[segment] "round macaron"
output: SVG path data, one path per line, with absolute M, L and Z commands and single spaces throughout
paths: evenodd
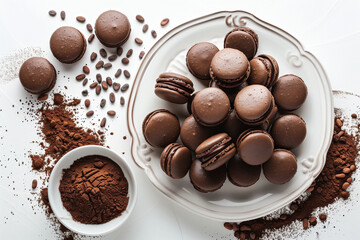
M 254 166 L 247 164 L 236 154 L 233 158 L 229 160 L 227 167 L 227 174 L 228 178 L 232 184 L 233 184 L 240 187 L 246 187 L 250 186 L 254 184 L 259 180 L 261 172 L 261 165 L 256 165 Z
M 236 110 L 232 110 L 228 117 L 220 126 L 221 130 L 224 132 L 228 133 L 228 135 L 234 140 L 232 141 L 236 141 L 239 136 L 243 131 L 247 130 L 248 126 L 244 125 L 237 117 L 235 111 Z
M 190 97 L 194 90 L 192 81 L 186 77 L 182 75 L 170 72 L 166 72 L 161 74 L 156 81 L 155 90 L 155 94 L 159 97 L 167 101 L 178 104 L 182 104 L 187 103 Z
M 191 47 L 187 53 L 186 58 L 186 64 L 191 74 L 200 79 L 205 80 L 209 80 L 210 78 L 210 74 L 209 72 L 211 61 L 214 56 L 219 50 L 214 44 L 207 42 L 200 42 Z
M 202 164 L 199 160 L 195 159 L 192 163 L 189 173 L 191 183 L 192 183 L 195 189 L 201 192 L 205 193 L 209 192 L 213 192 L 221 188 L 223 185 L 226 179 L 226 166 L 224 165 L 219 168 L 218 168 L 213 171 L 207 171 L 201 166 Z
M 219 133 L 209 138 L 204 141 L 195 149 L 196 159 L 198 159 L 202 162 L 201 166 L 207 171 L 211 171 L 220 167 L 227 163 L 236 153 L 236 149 L 235 145 L 232 141 L 231 137 L 226 133 Z
M 250 72 L 250 64 L 244 53 L 236 49 L 226 48 L 216 53 L 211 62 L 210 69 L 210 75 L 213 80 L 220 86 L 226 88 L 233 88 L 239 86 L 249 78 Z
M 251 60 L 255 55 L 257 51 L 258 47 L 258 37 L 256 33 L 251 29 L 247 27 L 237 27 L 231 31 L 225 36 L 224 43 L 224 48 L 233 48 L 238 50 L 244 53 L 249 60 Z
M 227 95 L 230 101 L 231 105 L 232 106 L 233 106 L 237 93 L 242 89 L 248 85 L 247 81 L 246 81 L 240 85 L 236 87 L 232 88 L 224 88 L 218 85 L 216 81 L 212 80 L 209 83 L 209 87 L 215 87 L 219 88 L 224 91 Z
M 69 64 L 76 62 L 81 59 L 84 54 L 86 50 L 87 45 L 86 40 L 81 32 L 75 28 L 67 26 L 65 26 L 57 29 L 52 35 L 50 39 L 50 48 L 55 58 L 57 58 L 60 62 L 64 63 Z
M 275 149 L 271 157 L 267 162 L 262 165 L 264 174 L 268 181 L 274 184 L 283 184 L 290 181 L 296 173 L 297 169 L 297 163 L 296 156 L 291 152 L 287 150 L 283 149 Z
M 159 109 L 152 112 L 147 115 L 144 120 L 142 126 L 143 134 L 145 139 L 151 146 L 156 147 L 165 147 L 171 143 L 176 142 L 180 132 L 180 125 L 177 116 L 167 110 L 163 109 Z
M 213 128 L 205 127 L 198 123 L 193 116 L 193 115 L 188 116 L 183 122 L 181 126 L 180 134 L 180 138 L 183 144 L 187 147 L 193 151 L 205 140 L 215 134 L 216 130 Z
M 281 77 L 276 81 L 272 89 L 272 93 L 275 99 L 276 103 L 281 110 L 288 111 L 292 111 L 300 108 L 305 101 L 308 93 L 306 84 L 304 82 L 301 78 L 297 76 L 292 74 L 288 74 Z
M 272 57 L 270 55 L 262 54 L 257 57 L 252 59 L 250 62 L 250 66 L 251 70 L 250 75 L 247 81 L 249 85 L 254 84 L 258 84 L 266 86 L 267 88 L 271 88 L 275 82 L 278 78 L 279 71 L 279 67 L 276 60 Z
M 225 93 L 225 92 L 218 88 L 210 87 L 200 90 L 195 96 L 192 103 L 191 108 L 194 117 L 201 125 L 209 127 L 218 125 L 225 121 L 229 114 L 231 109 L 230 107 L 230 103 L 229 99 Z
M 40 57 L 32 57 L 25 61 L 22 65 L 19 71 L 19 78 L 21 83 L 25 90 L 31 93 L 36 94 L 40 94 L 45 93 L 51 90 L 54 86 L 56 82 L 57 76 L 56 71 L 54 67 L 47 59 Z
M 114 10 L 110 10 L 101 14 L 97 19 L 95 25 L 95 33 L 100 42 L 104 45 L 108 47 L 117 47 L 123 45 L 128 39 L 130 35 L 131 29 L 130 23 L 128 19 L 125 15 L 120 12 Z
M 280 117 L 273 123 L 271 130 L 271 134 L 274 140 L 277 147 L 288 149 L 292 149 L 298 146 L 302 143 L 306 136 L 306 123 L 302 118 L 297 115 L 293 114 L 288 114 Z
M 258 126 L 264 123 L 268 117 L 271 113 L 275 105 L 274 99 L 270 91 L 266 87 L 261 85 L 256 84 L 254 85 L 250 85 L 242 89 L 237 95 L 234 102 L 234 108 L 236 112 L 237 116 L 244 124 L 252 126 Z
M 239 137 L 237 141 L 237 150 L 240 157 L 243 161 L 250 165 L 258 165 L 262 164 L 267 161 L 268 161 L 271 156 L 274 149 L 274 142 L 271 136 L 267 132 L 263 130 L 250 129 L 243 132 Z
M 192 161 L 192 156 L 191 151 L 187 148 L 178 143 L 171 143 L 164 149 L 161 155 L 160 160 L 161 167 L 164 172 L 169 176 L 175 179 L 179 179 L 184 177 L 190 169 Z

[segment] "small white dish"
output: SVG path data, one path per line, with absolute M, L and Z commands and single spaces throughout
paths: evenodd
M 50 177 L 48 189 L 48 196 L 51 207 L 58 220 L 65 226 L 72 231 L 83 235 L 94 236 L 104 235 L 113 231 L 122 225 L 128 218 L 134 208 L 137 197 L 136 182 L 131 169 L 126 161 L 117 153 L 105 147 L 94 145 L 87 145 L 75 149 L 67 153 L 58 161 L 53 170 Z M 119 165 L 123 172 L 128 182 L 128 191 L 129 201 L 126 210 L 118 217 L 108 222 L 101 224 L 84 224 L 73 220 L 71 214 L 64 208 L 59 190 L 60 180 L 62 179 L 63 169 L 69 168 L 73 163 L 75 161 L 81 158 L 90 155 L 99 155 L 107 157 Z
M 320 173 L 325 163 L 327 151 L 330 145 L 332 137 L 334 117 L 333 101 L 331 87 L 323 67 L 314 55 L 306 51 L 298 40 L 288 33 L 273 25 L 261 20 L 252 14 L 242 11 L 223 11 L 195 19 L 178 26 L 167 33 L 148 51 L 141 64 L 133 84 L 128 107 L 128 125 L 132 140 L 131 152 L 135 162 L 145 173 L 154 186 L 166 196 L 192 212 L 215 220 L 235 222 L 253 219 L 264 216 L 288 204 L 300 196 L 311 184 Z M 169 103 L 157 97 L 153 91 L 156 79 L 160 73 L 170 71 L 184 75 L 192 80 L 196 92 L 207 86 L 203 82 L 197 79 L 188 72 L 185 60 L 188 49 L 196 43 L 203 41 L 211 41 L 222 50 L 224 35 L 237 26 L 247 26 L 253 29 L 259 36 L 259 48 L 257 54 L 269 54 L 277 60 L 280 69 L 279 76 L 291 73 L 300 76 L 305 82 L 308 88 L 308 96 L 302 107 L 294 112 L 302 117 L 307 125 L 307 135 L 303 143 L 293 151 L 298 159 L 298 171 L 291 181 L 282 185 L 269 184 L 262 173 L 259 181 L 252 186 L 245 188 L 239 188 L 226 181 L 223 187 L 216 192 L 204 194 L 195 190 L 187 176 L 179 180 L 170 179 L 161 169 L 159 160 L 162 149 L 151 147 L 145 140 L 142 133 L 142 123 L 146 115 L 156 109 L 167 109 L 174 113 L 183 121 L 188 116 L 186 105 L 177 105 Z

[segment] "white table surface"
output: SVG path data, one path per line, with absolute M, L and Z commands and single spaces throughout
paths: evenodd
M 88 61 L 90 53 L 99 49 L 100 45 L 96 39 L 89 47 L 85 56 L 80 62 L 70 67 L 64 67 L 57 63 L 49 50 L 48 41 L 53 31 L 58 27 L 65 24 L 77 27 L 87 36 L 89 35 L 84 24 L 76 23 L 75 16 L 84 15 L 92 25 L 100 13 L 109 9 L 119 10 L 128 16 L 132 25 L 131 37 L 124 49 L 134 48 L 134 53 L 128 68 L 134 77 L 139 64 L 138 55 L 141 49 L 148 50 L 154 42 L 149 30 L 145 36 L 141 31 L 142 25 L 135 21 L 135 14 L 142 14 L 151 29 L 155 29 L 159 37 L 167 31 L 183 22 L 220 10 L 244 10 L 287 31 L 303 43 L 305 49 L 313 53 L 323 65 L 334 89 L 360 93 L 360 85 L 358 77 L 360 73 L 359 61 L 360 49 L 360 2 L 355 0 L 337 0 L 261 1 L 257 0 L 247 1 L 199 1 L 193 0 L 171 1 L 158 0 L 146 1 L 71 1 L 67 0 L 57 1 L 18 1 L 2 0 L 0 6 L 0 60 L 25 47 L 39 47 L 45 51 L 45 56 L 62 72 L 54 92 L 61 90 L 67 94 L 81 98 L 81 92 L 84 88 L 74 80 L 74 76 L 81 73 L 81 67 Z M 0 163 L 0 239 L 56 239 L 56 234 L 37 203 L 28 199 L 37 199 L 31 188 L 31 180 L 42 175 L 30 170 L 31 164 L 28 155 L 40 149 L 32 141 L 41 139 L 36 135 L 35 122 L 22 122 L 23 118 L 30 119 L 20 108 L 19 98 L 32 97 L 22 89 L 18 81 L 4 81 L 0 78 Z M 109 126 L 107 133 L 114 132 L 113 136 L 108 135 L 106 144 L 116 151 L 123 152 L 135 173 L 138 183 L 138 201 L 134 211 L 125 225 L 102 239 L 232 239 L 233 232 L 226 230 L 221 222 L 217 222 L 194 215 L 166 198 L 153 187 L 141 170 L 133 163 L 130 153 L 130 136 L 126 127 L 126 114 L 125 107 L 120 107 L 117 96 L 117 116 L 115 120 L 108 120 Z M 360 214 L 360 204 L 354 200 L 343 211 L 330 215 L 324 231 L 322 223 L 308 230 L 306 239 L 358 239 L 357 226 L 359 226 L 357 218 Z M 159 27 L 159 22 L 166 17 L 170 18 L 170 24 L 164 28 Z M 132 40 L 137 36 L 144 40 L 143 46 L 137 47 Z M 61 10 L 65 10 L 67 15 L 66 22 L 61 22 L 59 15 Z M 59 14 L 54 18 L 47 16 L 50 9 L 56 10 Z M 121 77 L 120 83 L 133 82 Z M 104 116 L 106 110 L 98 110 L 100 116 Z M 81 108 L 79 115 L 83 116 L 86 110 Z M 86 126 L 92 122 L 98 124 L 96 116 Z M 0 71 L 5 71 L 4 64 L 0 64 Z M 115 64 L 125 69 L 118 60 Z M 304 235 L 300 235 L 296 239 L 305 239 Z M 68 90 L 64 90 L 64 85 L 71 86 Z M 62 78 L 63 74 L 71 79 Z M 99 101 L 100 97 L 91 96 Z M 123 140 L 123 136 L 128 136 L 127 140 Z M 356 183 L 352 188 L 359 188 Z M 117 69 L 113 65 L 112 72 Z M 130 91 L 125 94 L 126 99 Z

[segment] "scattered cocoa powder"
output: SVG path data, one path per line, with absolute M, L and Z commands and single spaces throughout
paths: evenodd
M 44 158 L 38 155 L 30 155 L 30 157 L 32 161 L 32 168 L 35 170 L 39 170 L 45 165 L 45 161 Z
M 121 215 L 126 208 L 129 200 L 128 193 L 128 183 L 120 167 L 110 159 L 103 156 L 91 155 L 76 160 L 68 169 L 64 169 L 62 179 L 59 188 L 63 205 L 70 213 L 74 220 L 87 224 L 99 224 L 107 222 Z
M 253 239 L 261 239 L 266 229 L 277 229 L 290 224 L 296 221 L 302 221 L 305 230 L 311 226 L 315 226 L 317 223 L 316 217 L 312 215 L 315 209 L 327 206 L 335 202 L 339 198 L 347 199 L 350 194 L 346 189 L 350 183 L 346 180 L 351 177 L 353 171 L 348 171 L 351 166 L 355 166 L 355 160 L 358 154 L 357 143 L 355 137 L 341 130 L 343 123 L 340 119 L 336 118 L 335 121 L 334 132 L 332 142 L 328 151 L 325 165 L 321 173 L 307 191 L 307 192 L 312 192 L 308 199 L 291 207 L 294 211 L 293 214 L 289 215 L 285 218 L 266 220 L 265 217 L 236 224 L 236 229 L 230 227 L 231 223 L 225 223 L 224 227 L 234 231 L 234 236 L 240 238 L 240 235 L 244 236 L 244 239 L 250 239 L 250 235 L 255 236 Z M 327 216 L 325 214 L 321 214 L 319 218 L 322 222 L 326 221 Z M 248 226 L 247 231 L 241 231 L 241 226 Z M 338 174 L 345 175 L 340 177 L 335 177 L 340 175 Z

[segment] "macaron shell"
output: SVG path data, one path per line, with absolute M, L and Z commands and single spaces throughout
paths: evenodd
M 130 23 L 128 19 L 125 15 L 120 12 L 114 10 L 110 10 L 101 14 L 96 21 L 95 26 L 95 33 L 101 43 L 108 47 L 115 47 L 120 46 L 125 43 L 128 39 L 130 35 L 131 29 Z
M 276 103 L 280 109 L 288 111 L 292 111 L 300 108 L 305 101 L 308 93 L 306 85 L 303 80 L 299 77 L 295 75 L 289 75 L 285 75 L 279 78 L 275 83 L 272 89 L 272 92 L 275 99 Z
M 217 88 L 209 87 L 211 88 L 206 88 L 198 92 L 194 98 L 191 108 L 194 117 L 201 125 L 208 126 L 215 126 L 220 124 L 225 121 L 228 116 L 230 112 L 230 103 L 229 99 L 225 93 L 221 89 Z
M 273 98 L 270 91 L 265 87 L 261 85 L 250 85 L 242 89 L 237 95 L 234 102 L 234 108 L 239 119 L 244 121 L 253 122 L 262 118 L 268 112 L 271 107 Z
M 22 65 L 19 72 L 19 78 L 21 83 L 25 89 L 27 91 L 34 94 L 41 94 L 47 92 L 52 89 L 56 82 L 57 76 L 56 71 L 54 67 L 47 59 L 40 57 L 33 57 L 25 61 Z
M 278 78 L 279 72 L 279 67 L 277 61 L 271 56 L 266 54 L 262 54 L 258 56 L 260 57 L 267 60 L 271 63 L 272 74 L 271 75 L 271 80 L 267 85 L 268 88 L 271 88 L 274 84 Z
M 206 171 L 212 171 L 222 166 L 228 162 L 236 153 L 236 148 L 234 143 L 232 143 L 222 151 L 220 152 L 210 160 L 206 162 L 203 163 L 202 166 Z
M 180 145 L 177 143 L 172 143 L 165 147 L 161 154 L 160 159 L 160 165 L 163 171 L 168 175 L 169 175 L 168 168 L 167 168 L 169 156 L 174 153 L 173 149 L 176 147 L 179 147 L 176 145 Z
M 268 160 L 271 156 L 274 149 L 274 142 L 272 138 L 266 131 L 258 130 L 249 130 L 251 131 L 244 132 L 239 138 L 237 142 L 237 147 L 238 153 L 241 159 L 245 162 L 250 165 L 258 165 L 262 164 Z
M 176 149 L 174 155 L 169 159 L 168 168 L 168 173 L 169 171 L 171 177 L 175 179 L 179 179 L 185 177 L 190 168 L 192 161 L 192 156 L 191 152 L 188 148 L 180 146 L 180 147 Z
M 273 153 L 270 159 L 265 163 L 263 165 L 264 176 L 268 179 L 268 181 L 274 184 L 283 184 L 288 182 L 293 178 L 297 171 L 297 161 L 295 155 L 289 151 L 282 149 L 276 149 Z
M 304 120 L 300 117 L 294 114 L 288 114 L 280 117 L 273 123 L 271 130 L 271 134 L 275 142 L 275 145 L 281 148 L 292 149 L 298 146 L 302 143 L 306 136 L 306 124 Z
M 193 116 L 194 115 L 191 115 L 185 119 L 182 124 L 180 132 L 180 137 L 183 144 L 187 147 L 193 151 L 205 140 L 213 135 L 216 131 L 215 129 L 205 127 L 198 123 Z
M 201 162 L 197 159 L 192 162 L 192 163 L 189 174 L 190 180 L 196 190 L 197 190 L 204 193 L 216 191 L 222 187 L 226 179 L 226 169 L 225 165 L 222 166 L 218 168 L 213 171 L 207 171 L 201 166 Z
M 165 147 L 171 143 L 176 142 L 180 132 L 180 126 L 178 118 L 173 114 L 166 110 L 155 110 L 146 117 L 143 123 L 143 132 L 145 139 L 151 146 L 156 147 Z
M 60 62 L 65 63 L 73 63 L 77 61 L 81 58 L 85 51 L 86 47 L 86 41 L 83 36 L 81 32 L 75 28 L 67 26 L 65 26 L 57 29 L 52 35 L 50 39 L 50 48 L 53 54 Z
M 247 164 L 236 154 L 233 158 L 229 160 L 227 167 L 227 175 L 230 182 L 235 185 L 241 187 L 248 187 L 254 184 L 259 180 L 261 172 L 261 166 L 259 165 L 254 166 Z
M 166 80 L 170 79 L 174 79 L 184 83 L 184 86 L 190 85 L 189 88 L 192 87 L 193 87 L 193 82 L 188 78 L 182 75 L 176 73 L 170 72 L 167 72 L 160 74 L 158 79 L 162 79 Z
M 211 71 L 216 78 L 220 80 L 233 80 L 241 78 L 247 73 L 249 67 L 249 63 L 244 53 L 238 50 L 230 48 L 226 48 L 216 53 L 211 62 Z
M 227 143 L 228 141 L 229 135 L 225 133 L 219 133 L 217 134 L 212 136 L 205 140 L 196 148 L 195 152 L 197 155 L 206 153 L 208 150 L 212 148 L 216 145 L 222 142 L 224 142 L 225 139 Z
M 191 47 L 187 53 L 186 60 L 186 64 L 191 74 L 198 78 L 203 80 L 207 80 L 210 79 L 210 74 L 209 72 L 211 61 L 214 56 L 219 50 L 214 44 L 206 42 L 200 42 Z
M 244 27 L 240 27 L 234 29 L 227 34 L 224 41 L 224 48 L 233 48 L 242 51 L 250 61 L 255 55 L 257 51 L 258 45 L 258 37 L 256 33 L 252 30 L 250 28 Z
M 176 87 L 170 85 L 164 84 L 156 84 L 155 89 L 155 94 L 162 99 L 176 104 L 182 104 L 187 103 L 188 99 L 190 96 L 190 94 Z
M 264 61 L 257 57 L 251 60 L 250 63 L 251 72 L 249 77 L 248 80 L 249 85 L 256 84 L 264 85 L 265 86 L 270 78 L 271 78 L 271 73 L 265 64 Z

